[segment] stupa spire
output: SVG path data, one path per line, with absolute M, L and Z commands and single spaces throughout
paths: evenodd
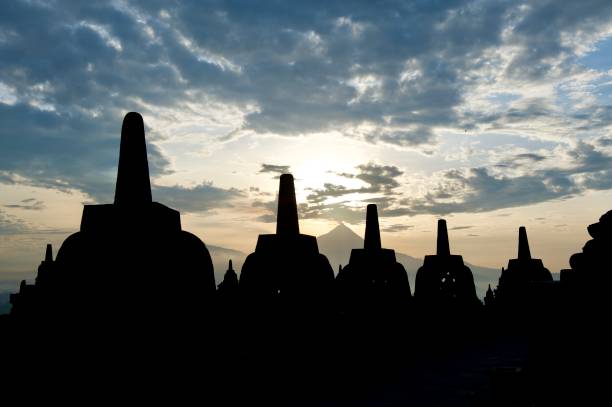
M 52 246 L 51 244 L 47 244 L 46 247 L 45 257 L 45 261 L 50 262 L 52 262 L 53 261 Z
M 381 242 L 379 226 L 377 210 L 377 206 L 374 204 L 368 204 L 367 207 L 366 224 L 364 244 L 364 249 L 375 250 L 380 250 L 382 246 L 381 247 Z
M 120 152 L 114 203 L 117 205 L 134 205 L 151 203 L 152 199 L 145 138 L 144 123 L 141 115 L 135 112 L 129 112 L 124 118 L 121 133 L 121 137 Z
M 519 229 L 519 234 L 518 257 L 519 260 L 527 260 L 531 259 L 530 249 L 529 246 L 526 229 L 523 225 Z
M 443 218 L 438 220 L 437 244 L 437 250 L 436 254 L 439 256 L 449 256 L 450 254 L 449 241 L 446 222 Z
M 278 200 L 277 223 L 277 228 L 276 233 L 279 235 L 299 235 L 299 230 L 298 215 L 293 175 L 289 174 L 282 174 L 280 177 L 280 182 Z

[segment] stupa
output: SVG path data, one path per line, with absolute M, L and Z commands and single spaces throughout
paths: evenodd
M 204 243 L 195 235 L 182 230 L 179 212 L 152 200 L 143 118 L 137 113 L 131 112 L 125 116 L 121 132 L 121 141 L 114 204 L 84 205 L 80 229 L 64 241 L 56 257 L 52 274 L 40 269 L 36 284 L 40 303 L 35 314 L 51 319 L 80 320 L 95 323 L 100 319 L 129 321 L 133 318 L 141 321 L 149 318 L 161 320 L 163 316 L 176 319 L 201 311 L 201 307 L 213 296 L 216 288 L 211 257 Z
M 300 233 L 293 175 L 284 173 L 280 178 L 276 233 L 259 235 L 255 251 L 247 257 L 241 270 L 239 285 L 246 309 L 256 309 L 264 312 L 277 310 L 281 312 L 298 312 L 323 311 L 327 306 L 334 283 L 334 275 L 332 267 L 326 257 L 319 253 L 316 237 Z M 261 308 L 269 307 L 265 311 Z
M 231 258 L 229 261 L 228 269 L 224 275 L 224 280 L 218 285 L 218 290 L 220 294 L 230 293 L 234 293 L 238 288 L 238 276 L 233 268 L 233 264 Z
M 533 259 L 531 255 L 527 234 L 525 226 L 521 226 L 519 230 L 518 255 L 516 259 L 509 260 L 508 267 L 502 270 L 495 296 L 496 304 L 503 308 L 511 307 L 515 312 L 517 306 L 523 305 L 527 306 L 528 299 L 537 293 L 539 284 L 553 281 L 552 275 L 549 270 L 545 268 L 541 259 Z
M 437 249 L 436 254 L 425 256 L 423 266 L 418 269 L 415 282 L 415 300 L 427 307 L 450 309 L 453 307 L 476 306 L 481 304 L 476 294 L 473 276 L 471 271 L 464 263 L 461 255 L 451 255 L 446 221 L 441 218 L 438 222 Z
M 349 264 L 340 270 L 336 279 L 341 302 L 340 308 L 347 312 L 368 313 L 393 313 L 404 310 L 411 297 L 410 287 L 408 277 L 404 267 L 396 261 L 395 250 L 382 248 L 379 226 L 377 208 L 376 204 L 369 204 L 367 208 L 364 247 L 360 249 L 352 249 Z

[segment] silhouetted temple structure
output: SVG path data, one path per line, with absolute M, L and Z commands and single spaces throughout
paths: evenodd
M 485 306 L 490 307 L 494 306 L 495 298 L 495 296 L 490 284 L 489 284 L 484 298 L 484 302 Z
M 90 385 L 87 397 L 109 392 L 117 399 L 129 391 L 141 401 L 144 393 L 157 397 L 165 388 L 173 399 L 178 396 L 202 399 L 212 405 L 426 405 L 447 406 L 598 405 L 584 401 L 587 396 L 607 391 L 604 354 L 610 348 L 609 320 L 612 259 L 612 210 L 587 228 L 592 239 L 570 259 L 571 269 L 563 270 L 558 283 L 539 259 L 532 259 L 525 227 L 519 229 L 518 256 L 503 267 L 497 290 L 487 289 L 483 305 L 476 296 L 474 277 L 460 255 L 451 255 L 446 221 L 438 220 L 436 255 L 428 255 L 417 272 L 413 300 L 406 272 L 393 250 L 382 248 L 376 205 L 367 205 L 364 247 L 352 249 L 348 265 L 340 266 L 336 280 L 329 262 L 319 251 L 316 238 L 300 233 L 293 176 L 285 173 L 280 177 L 276 234 L 259 235 L 255 251 L 246 258 L 239 279 L 231 260 L 217 291 L 210 254 L 201 239 L 182 230 L 179 212 L 152 200 L 144 127 L 139 113 L 127 113 L 123 122 L 114 204 L 84 205 L 80 230 L 64 240 L 55 260 L 49 243 L 33 284 L 22 281 L 18 293 L 10 295 L 11 315 L 0 317 L 0 341 L 8 339 L 6 370 L 19 380 L 34 378 L 53 385 L 61 397 Z M 147 387 L 138 388 L 136 377 Z
M 541 283 L 549 283 L 553 281 L 552 275 L 549 270 L 545 268 L 541 259 L 535 259 L 531 257 L 531 253 L 527 236 L 526 228 L 522 226 L 519 229 L 518 252 L 517 258 L 509 260 L 508 267 L 502 270 L 495 296 L 496 305 L 501 309 L 516 315 L 521 314 L 521 311 L 534 304 L 542 287 Z
M 255 251 L 247 257 L 241 271 L 239 284 L 241 294 L 248 307 L 264 307 L 276 305 L 281 312 L 298 312 L 323 311 L 327 306 L 334 282 L 333 269 L 325 256 L 319 253 L 316 237 L 300 234 L 293 175 L 284 173 L 280 178 L 278 202 L 276 234 L 259 235 Z
M 164 315 L 176 317 L 201 312 L 207 298 L 212 296 L 216 288 L 211 257 L 204 243 L 194 235 L 182 230 L 179 212 L 152 200 L 143 121 L 141 115 L 132 112 L 125 116 L 121 132 L 121 142 L 114 204 L 85 205 L 79 231 L 68 237 L 61 246 L 52 270 L 43 262 L 36 283 L 37 307 L 29 307 L 30 317 L 38 318 L 70 320 L 87 315 L 87 321 L 98 321 L 99 317 L 113 321 L 133 318 L 162 320 Z M 19 305 L 12 313 L 18 314 Z
M 561 270 L 561 280 L 564 282 L 572 282 L 580 286 L 586 290 L 592 290 L 600 287 L 605 290 L 609 290 L 612 274 L 610 271 L 612 268 L 611 254 L 612 244 L 612 210 L 601 216 L 598 222 L 587 226 L 588 233 L 593 238 L 587 242 L 580 253 L 573 254 L 570 258 L 570 263 L 571 269 Z
M 37 308 L 43 305 L 45 295 L 51 295 L 55 266 L 53 259 L 52 245 L 47 243 L 44 260 L 40 264 L 37 271 L 37 276 L 35 280 L 35 284 L 29 284 L 24 280 L 21 281 L 19 293 L 10 294 L 10 301 L 12 305 L 11 314 L 17 316 L 27 316 L 35 312 Z
M 230 258 L 229 262 L 228 269 L 224 275 L 223 281 L 218 285 L 218 289 L 219 293 L 233 293 L 237 291 L 238 287 L 238 278 L 237 274 L 233 268 L 232 260 Z
M 425 255 L 423 266 L 418 269 L 415 282 L 415 298 L 419 303 L 429 307 L 439 308 L 458 307 L 470 307 L 482 305 L 476 295 L 474 280 L 471 270 L 464 265 L 462 256 L 450 254 L 449 242 L 446 221 L 442 219 L 438 220 L 437 250 L 436 255 Z
M 397 262 L 394 250 L 382 248 L 379 227 L 377 208 L 376 204 L 368 204 L 367 209 L 364 247 L 360 249 L 352 249 L 349 264 L 340 270 L 336 278 L 340 304 L 340 309 L 346 312 L 361 314 L 367 313 L 382 314 L 394 313 L 404 311 L 411 297 L 410 287 L 407 274 L 403 265 Z

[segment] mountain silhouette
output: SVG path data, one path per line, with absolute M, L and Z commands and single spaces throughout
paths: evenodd
M 350 255 L 352 249 L 363 247 L 364 242 L 363 238 L 355 233 L 355 232 L 345 225 L 341 223 L 333 229 L 325 234 L 317 237 L 317 241 L 320 249 L 328 258 L 337 275 L 339 265 L 344 265 L 348 264 Z
M 320 252 L 327 256 L 336 274 L 339 266 L 348 264 L 351 249 L 363 247 L 364 243 L 364 239 L 343 223 L 341 223 L 330 231 L 322 235 L 317 237 Z M 466 262 L 465 264 L 471 269 L 475 280 L 477 294 L 480 298 L 484 298 L 489 284 L 495 287 L 501 270 L 476 265 Z M 423 259 L 418 258 L 402 253 L 396 251 L 396 260 L 404 266 L 408 275 L 411 286 L 414 288 L 416 273 L 418 269 L 423 263 Z

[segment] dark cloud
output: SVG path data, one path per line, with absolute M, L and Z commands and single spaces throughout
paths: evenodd
M 548 157 L 538 154 L 532 153 L 521 153 L 523 154 L 519 154 L 514 158 L 521 160 L 526 160 L 530 161 L 539 162 L 544 160 Z
M 603 137 L 599 139 L 598 138 L 598 143 L 600 146 L 607 147 L 612 146 L 612 137 Z
M 456 227 L 451 227 L 450 230 L 461 230 L 470 229 L 474 227 L 472 226 L 454 226 Z
M 3 205 L 4 207 L 9 208 L 14 208 L 28 210 L 40 210 L 45 209 L 45 205 L 43 201 L 37 200 L 33 198 L 23 199 L 19 204 L 7 204 Z
M 612 3 L 604 1 L 592 1 L 581 3 L 562 4 L 552 1 L 542 1 L 529 4 L 525 12 L 520 17 L 512 32 L 510 41 L 518 47 L 512 58 L 507 74 L 519 78 L 538 79 L 561 67 L 553 62 L 560 54 L 570 59 L 574 53 L 572 38 L 578 42 L 585 33 L 594 33 L 596 28 L 609 23 L 612 10 Z M 570 69 L 566 65 L 565 69 Z
M 356 168 L 360 170 L 359 173 L 353 176 L 349 175 L 344 175 L 352 178 L 353 177 L 362 181 L 369 185 L 373 192 L 377 192 L 382 191 L 387 194 L 391 193 L 392 190 L 400 185 L 396 179 L 404 173 L 395 166 L 387 165 L 379 165 L 371 162 L 366 164 L 360 165 Z
M 367 142 L 375 143 L 382 142 L 403 147 L 415 147 L 427 145 L 432 145 L 437 143 L 437 138 L 431 129 L 424 126 L 420 126 L 416 129 L 410 130 L 383 130 L 366 134 L 364 138 Z
M 496 165 L 496 167 L 507 168 L 518 168 L 523 167 L 530 164 L 544 161 L 548 158 L 544 155 L 533 153 L 520 153 L 522 154 L 517 154 L 512 157 L 503 160 Z
M 399 201 L 399 207 L 385 211 L 386 216 L 412 215 L 429 213 L 442 215 L 463 212 L 484 212 L 527 205 L 557 199 L 564 199 L 584 192 L 589 189 L 605 189 L 612 188 L 609 175 L 612 167 L 612 156 L 598 150 L 591 144 L 579 141 L 576 146 L 568 150 L 567 154 L 571 159 L 571 168 L 551 167 L 533 171 L 517 176 L 496 175 L 486 168 L 472 168 L 465 170 L 449 170 L 444 172 L 441 182 L 423 198 L 407 198 Z
M 393 224 L 382 228 L 382 232 L 392 233 L 399 232 L 400 232 L 413 229 L 414 227 L 413 225 L 397 224 Z
M 283 174 L 290 173 L 290 166 L 286 165 L 280 165 L 268 164 L 262 163 L 260 169 L 258 173 L 270 173 L 277 174 L 277 178 L 281 175 Z
M 337 197 L 352 193 L 358 193 L 363 191 L 368 188 L 364 188 L 350 189 L 342 185 L 338 185 L 329 183 L 325 183 L 322 189 L 316 189 L 310 194 L 307 197 L 308 202 L 312 204 L 318 204 L 324 202 L 328 198 L 333 197 Z
M 275 223 L 277 214 L 277 206 L 278 196 L 273 200 L 269 200 L 265 201 L 263 200 L 257 199 L 252 202 L 251 206 L 255 208 L 263 208 L 267 212 L 257 217 L 255 220 L 266 223 Z
M 427 194 L 424 198 L 406 199 L 401 202 L 401 206 L 394 210 L 387 211 L 387 214 L 400 215 L 432 214 L 443 215 L 462 212 L 485 212 L 500 209 L 526 205 L 569 196 L 581 191 L 567 175 L 554 173 L 527 175 L 515 177 L 499 176 L 492 175 L 486 168 L 473 168 L 462 172 L 450 171 L 445 174 L 445 180 L 436 187 L 438 192 Z
M 213 186 L 212 183 L 204 183 L 192 188 L 187 188 L 179 186 L 154 186 L 152 191 L 154 200 L 169 206 L 182 212 L 205 212 L 216 208 L 223 207 L 227 208 L 232 206 L 231 201 L 238 198 L 245 196 L 244 192 L 233 188 L 229 189 L 225 189 Z
M 378 193 L 382 193 L 386 195 L 393 195 L 396 188 L 400 186 L 397 180 L 403 173 L 397 166 L 380 165 L 372 162 L 360 165 L 355 168 L 359 171 L 355 174 L 351 173 L 342 173 L 336 174 L 342 177 L 361 180 L 366 184 L 366 186 L 357 188 L 348 188 L 342 185 L 338 185 L 326 183 L 322 189 L 314 189 L 312 193 L 307 197 L 308 203 L 320 203 L 330 197 L 337 197 L 349 194 L 360 193 L 358 194 Z M 371 203 L 377 203 L 372 201 Z

